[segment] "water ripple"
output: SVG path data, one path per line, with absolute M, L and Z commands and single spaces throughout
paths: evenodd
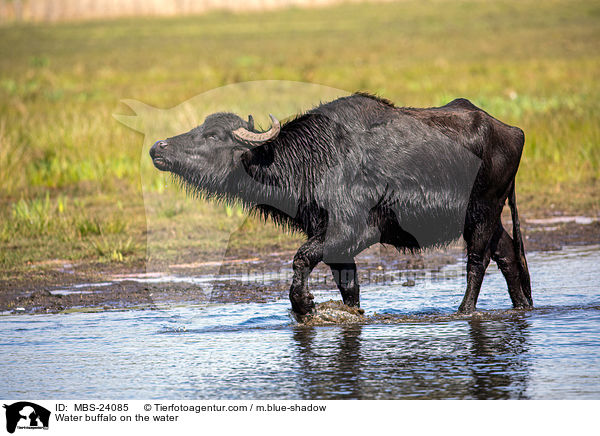
M 512 311 L 502 275 L 493 267 L 486 276 L 477 315 L 466 317 L 453 314 L 463 295 L 464 277 L 459 273 L 436 279 L 417 278 L 415 286 L 365 286 L 362 303 L 367 312 L 366 322 L 360 324 L 309 327 L 295 324 L 289 316 L 287 299 L 266 303 L 165 307 L 158 310 L 11 316 L 0 316 L 0 344 L 3 354 L 1 396 L 47 398 L 65 397 L 122 399 L 137 398 L 258 399 L 262 398 L 325 399 L 345 398 L 560 399 L 600 399 L 600 247 L 583 247 L 548 253 L 533 253 L 529 257 L 536 307 L 533 311 Z M 315 293 L 320 300 L 340 297 L 326 290 Z

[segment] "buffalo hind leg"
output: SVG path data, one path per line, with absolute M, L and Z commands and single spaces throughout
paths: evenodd
M 504 276 L 507 283 L 509 294 L 514 308 L 522 309 L 532 307 L 521 286 L 521 277 L 519 263 L 515 251 L 513 240 L 501 225 L 497 231 L 500 236 L 497 238 L 497 242 L 493 250 L 492 258 L 496 263 Z
M 323 239 L 318 236 L 311 238 L 303 245 L 299 249 L 294 257 L 293 264 L 293 277 L 289 295 L 293 312 L 297 315 L 301 317 L 311 312 L 314 308 L 314 297 L 307 290 L 307 281 L 308 277 L 314 268 L 323 258 Z
M 352 262 L 342 263 L 332 263 L 328 264 L 331 269 L 334 279 L 342 296 L 343 302 L 345 305 L 355 307 L 360 307 L 359 289 L 356 264 L 353 260 Z
M 465 314 L 471 313 L 475 310 L 478 297 L 486 270 L 489 264 L 491 255 L 490 247 L 493 243 L 494 232 L 495 228 L 491 223 L 485 222 L 478 225 L 466 227 L 464 236 L 467 244 L 467 288 L 462 302 L 458 309 L 458 313 Z

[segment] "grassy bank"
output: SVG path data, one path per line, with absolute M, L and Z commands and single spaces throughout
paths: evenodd
M 370 90 L 405 106 L 437 106 L 459 96 L 468 98 L 501 120 L 522 127 L 528 141 L 518 179 L 519 204 L 523 215 L 552 210 L 597 214 L 600 209 L 600 82 L 600 3 L 580 1 L 516 2 L 436 1 L 349 5 L 317 10 L 291 10 L 257 14 L 213 13 L 196 17 L 0 27 L 0 269 L 5 271 L 54 259 L 112 262 L 142 262 L 146 256 L 147 223 L 139 174 L 143 137 L 112 119 L 113 112 L 128 113 L 118 100 L 132 97 L 161 108 L 169 108 L 205 91 L 236 82 L 269 79 L 313 82 L 349 91 Z M 214 235 L 240 223 L 239 211 L 220 205 L 202 205 L 196 207 L 171 205 L 156 224 L 156 230 L 195 236 L 168 248 L 175 261 L 187 251 L 208 258 L 215 245 Z M 297 236 L 283 236 L 274 228 L 249 219 L 231 242 L 232 249 L 287 247 L 297 243 Z

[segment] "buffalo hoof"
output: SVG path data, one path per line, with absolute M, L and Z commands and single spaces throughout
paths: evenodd
M 360 308 L 360 303 L 358 299 L 354 298 L 345 298 L 347 299 L 343 299 L 343 304 L 349 307 L 358 308 Z
M 469 315 L 476 311 L 474 306 L 463 306 L 461 305 L 457 311 L 457 314 L 460 315 Z
M 531 305 L 527 303 L 523 304 L 519 304 L 513 305 L 513 308 L 519 310 L 531 310 L 534 308 L 533 305 Z
M 315 311 L 314 295 L 308 293 L 301 295 L 296 295 L 290 298 L 292 305 L 292 311 L 296 319 L 303 318 L 310 315 Z
M 313 310 L 309 312 L 302 315 L 292 310 L 291 313 L 295 321 L 300 324 L 306 324 L 310 322 L 314 317 L 316 314 L 316 312 L 313 308 Z
M 311 307 L 307 308 L 306 308 L 301 312 L 298 311 L 293 308 L 292 308 L 291 312 L 294 318 L 297 322 L 302 324 L 306 323 L 312 319 L 315 315 L 316 313 L 316 309 L 314 303 Z

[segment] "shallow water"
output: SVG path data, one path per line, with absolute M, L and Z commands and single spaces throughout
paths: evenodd
M 434 398 L 517 399 L 600 399 L 600 246 L 529 254 L 536 309 L 530 312 L 511 311 L 504 280 L 494 265 L 489 268 L 477 308 L 486 312 L 470 319 L 448 319 L 462 299 L 464 284 L 464 264 L 450 265 L 439 273 L 416 278 L 416 286 L 383 285 L 362 287 L 362 306 L 373 320 L 373 313 L 385 314 L 391 324 L 371 323 L 363 325 L 310 327 L 295 325 L 288 314 L 288 300 L 263 303 L 170 307 L 159 309 L 49 315 L 0 316 L 0 349 L 2 353 L 0 398 L 28 398 L 131 399 L 138 398 L 249 399 Z M 315 291 L 317 301 L 340 298 L 335 292 Z

